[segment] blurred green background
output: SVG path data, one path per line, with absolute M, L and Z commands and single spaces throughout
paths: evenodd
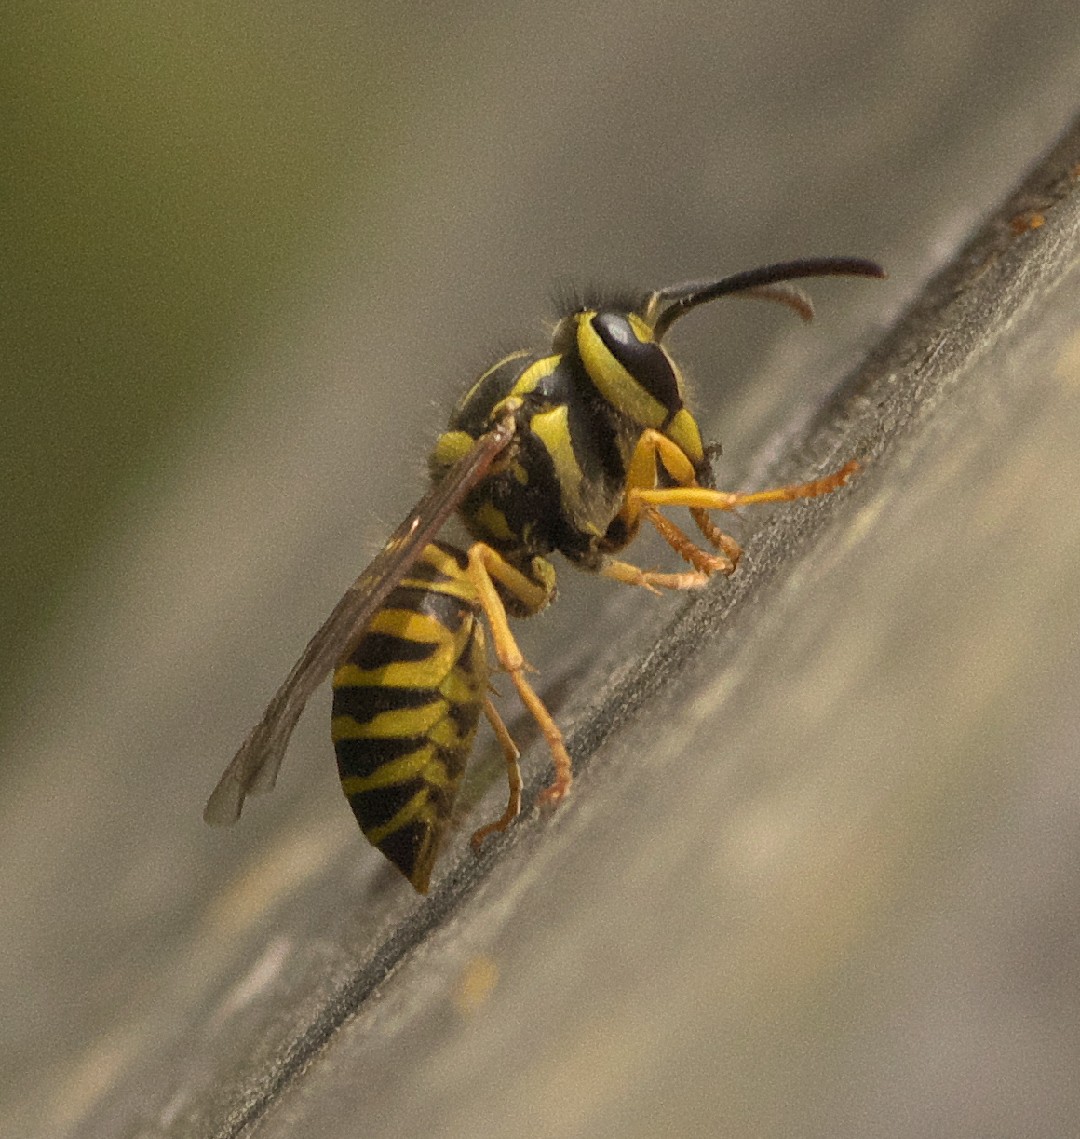
M 0 46 L 0 96 L 3 100 L 3 346 L 4 404 L 0 441 L 5 467 L 1 517 L 8 567 L 0 600 L 0 715 L 22 705 L 39 667 L 38 637 L 105 535 L 136 526 L 171 484 L 175 470 L 256 347 L 288 341 L 297 319 L 288 298 L 305 292 L 333 259 L 341 216 L 363 217 L 366 190 L 399 156 L 395 143 L 412 102 L 405 13 L 368 5 L 349 9 L 276 3 L 254 7 L 115 2 L 8 11 Z M 349 222 L 351 253 L 364 236 Z

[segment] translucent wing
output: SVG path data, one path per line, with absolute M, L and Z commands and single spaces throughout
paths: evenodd
M 237 821 L 247 794 L 267 791 L 273 787 L 288 741 L 308 699 L 340 659 L 352 649 L 368 623 L 423 550 L 512 440 L 516 426 L 510 413 L 491 430 L 484 434 L 435 487 L 431 488 L 396 531 L 379 554 L 350 587 L 309 643 L 223 774 L 207 803 L 203 819 L 212 825 L 227 825 Z

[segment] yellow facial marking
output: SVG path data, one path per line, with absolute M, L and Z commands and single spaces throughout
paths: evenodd
M 660 428 L 667 418 L 667 410 L 662 403 L 649 394 L 618 361 L 592 328 L 591 319 L 595 313 L 584 313 L 579 319 L 577 339 L 580 355 L 594 385 L 609 402 L 642 426 Z

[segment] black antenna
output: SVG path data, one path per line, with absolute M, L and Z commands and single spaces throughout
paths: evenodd
M 658 290 L 649 298 L 644 315 L 653 328 L 655 337 L 658 342 L 676 319 L 691 309 L 725 295 L 743 295 L 780 302 L 792 307 L 805 321 L 812 318 L 813 310 L 808 298 L 797 288 L 784 286 L 780 283 L 798 279 L 827 276 L 848 276 L 884 278 L 887 272 L 877 263 L 861 258 L 831 257 L 805 259 L 778 263 L 742 272 L 714 281 L 692 281 Z

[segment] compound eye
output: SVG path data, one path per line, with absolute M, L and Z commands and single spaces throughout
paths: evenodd
M 591 326 L 597 337 L 613 358 L 636 384 L 664 407 L 669 418 L 681 409 L 683 404 L 678 381 L 669 357 L 651 337 L 651 333 L 644 324 L 635 325 L 627 315 L 603 311 L 592 318 Z

